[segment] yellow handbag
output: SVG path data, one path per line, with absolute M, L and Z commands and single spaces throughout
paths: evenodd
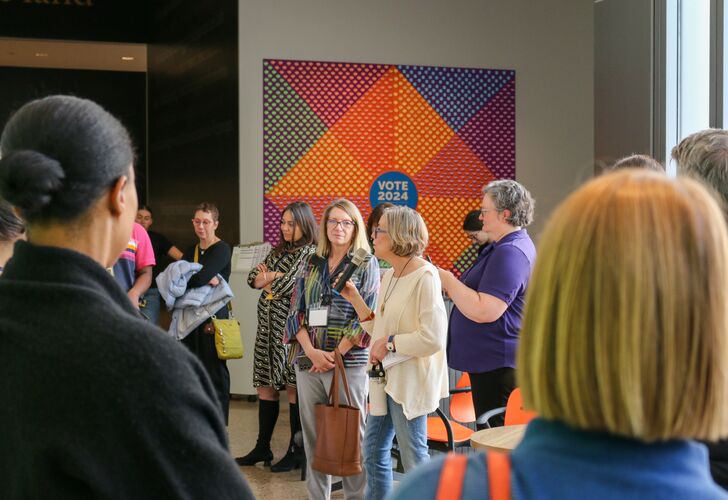
M 229 319 L 217 319 L 215 315 L 211 315 L 211 323 L 214 330 L 214 340 L 218 358 L 223 360 L 232 359 L 239 359 L 243 357 L 243 347 L 240 330 L 240 324 L 234 317 L 231 305 L 228 301 Z M 194 262 L 198 262 L 199 250 L 199 245 L 195 245 Z M 204 329 L 207 330 L 207 324 Z
M 227 360 L 228 359 L 239 359 L 243 357 L 243 347 L 240 330 L 240 324 L 232 315 L 232 309 L 230 319 L 217 319 L 213 314 L 212 321 L 214 329 L 216 351 L 219 359 Z

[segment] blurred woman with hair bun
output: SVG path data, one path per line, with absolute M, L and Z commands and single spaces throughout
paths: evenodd
M 4 430 L 0 447 L 0 498 L 124 498 L 147 499 L 170 498 L 253 498 L 228 451 L 227 431 L 209 378 L 194 356 L 143 318 L 107 270 L 127 245 L 137 210 L 133 149 L 128 133 L 119 121 L 93 101 L 67 96 L 52 96 L 26 103 L 9 119 L 0 138 L 0 196 L 16 208 L 28 227 L 28 241 L 18 242 L 0 280 L 0 425 Z

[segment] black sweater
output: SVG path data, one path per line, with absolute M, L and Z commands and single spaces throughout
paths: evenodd
M 252 498 L 252 494 L 229 454 L 226 431 L 210 381 L 198 360 L 185 348 L 136 315 L 126 295 L 102 267 L 88 257 L 72 251 L 20 242 L 0 279 L 0 499 L 37 498 L 208 498 L 213 499 Z

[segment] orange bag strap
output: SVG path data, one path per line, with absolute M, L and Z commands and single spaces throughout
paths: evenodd
M 464 478 L 467 467 L 467 455 L 453 453 L 449 453 L 444 461 L 440 476 L 438 488 L 436 496 L 436 500 L 460 500 L 462 493 Z
M 510 500 L 511 496 L 510 485 L 510 459 L 508 454 L 504 453 L 489 451 L 486 455 L 486 459 L 488 475 L 490 500 Z
M 457 500 L 461 499 L 467 463 L 468 455 L 449 453 L 444 462 L 440 476 L 436 500 Z M 510 485 L 510 460 L 507 454 L 489 451 L 486 455 L 486 460 L 489 484 L 489 499 L 494 500 L 510 500 L 511 496 Z

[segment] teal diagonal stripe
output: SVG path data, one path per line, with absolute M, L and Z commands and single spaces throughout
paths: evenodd
M 309 106 L 273 67 L 264 60 L 263 103 L 264 176 L 264 191 L 268 192 L 275 184 L 279 182 L 311 147 L 323 136 L 327 129 L 323 121 L 319 119 Z

